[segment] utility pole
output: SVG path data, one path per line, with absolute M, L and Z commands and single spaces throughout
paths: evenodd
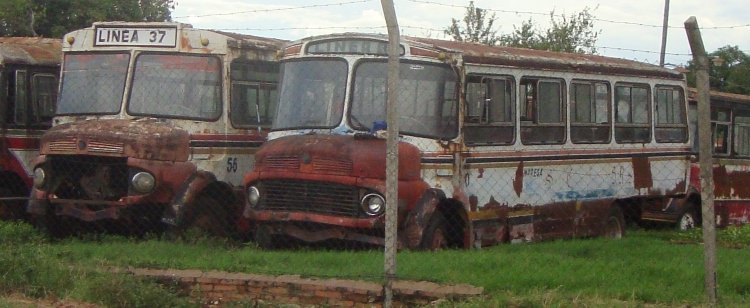
M 663 21 L 662 38 L 660 58 L 660 66 L 664 68 L 665 62 L 665 56 L 667 37 L 668 29 L 669 9 L 670 3 L 669 5 L 670 0 L 665 0 L 665 4 Z
M 717 284 L 716 265 L 717 261 L 714 198 L 713 165 L 710 118 L 709 74 L 708 73 L 709 63 L 696 18 L 691 15 L 684 23 L 696 68 L 697 106 L 698 118 L 699 156 L 701 187 L 702 225 L 704 248 L 704 275 L 705 291 L 708 297 L 709 305 L 716 306 L 717 302 Z
M 387 95 L 387 105 L 386 109 L 387 115 L 386 166 L 386 204 L 384 264 L 385 281 L 384 290 L 384 307 L 389 308 L 393 306 L 393 283 L 396 277 L 396 270 L 398 203 L 398 146 L 399 140 L 398 105 L 399 68 L 400 46 L 400 34 L 394 5 L 392 0 L 380 0 L 386 22 L 388 33 Z

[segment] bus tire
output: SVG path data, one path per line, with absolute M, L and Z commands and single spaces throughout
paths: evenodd
M 177 227 L 178 231 L 184 235 L 184 231 L 195 229 L 207 235 L 218 237 L 225 237 L 229 235 L 230 221 L 227 209 L 217 200 L 203 193 L 195 199 L 187 208 L 185 214 L 183 223 Z
M 611 207 L 610 211 L 606 219 L 604 227 L 604 237 L 612 239 L 619 239 L 623 237 L 625 233 L 625 222 L 623 213 L 621 208 L 615 205 Z
M 449 247 L 447 231 L 446 227 L 447 223 L 445 218 L 441 212 L 437 211 L 432 215 L 425 231 L 420 246 L 421 249 L 435 251 L 445 249 Z
M 258 223 L 255 228 L 253 238 L 254 241 L 259 248 L 266 250 L 274 249 L 282 247 L 281 242 L 281 237 L 273 234 L 272 226 L 262 223 Z
M 694 208 L 689 208 L 682 213 L 679 217 L 676 222 L 676 228 L 681 231 L 686 231 L 697 227 L 698 223 L 697 216 L 695 212 Z

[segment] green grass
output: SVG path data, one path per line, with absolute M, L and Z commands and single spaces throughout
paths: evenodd
M 704 303 L 703 272 L 703 252 L 699 232 L 649 231 L 632 230 L 621 240 L 593 239 L 557 241 L 540 243 L 503 245 L 479 250 L 453 250 L 438 252 L 402 251 L 397 256 L 397 276 L 401 279 L 425 280 L 443 283 L 464 283 L 484 287 L 486 296 L 461 304 L 468 306 L 565 306 L 572 305 L 599 306 L 680 305 L 700 305 Z M 65 294 L 82 299 L 92 298 L 97 291 L 88 290 L 83 286 L 54 291 L 72 284 L 104 284 L 112 290 L 139 289 L 129 284 L 143 284 L 148 289 L 151 282 L 118 281 L 108 276 L 75 270 L 109 266 L 214 270 L 263 274 L 296 274 L 304 276 L 348 278 L 378 281 L 382 279 L 383 259 L 382 250 L 359 251 L 299 250 L 263 251 L 251 245 L 241 245 L 209 239 L 199 239 L 190 243 L 170 242 L 156 239 L 134 240 L 121 237 L 103 236 L 84 239 L 71 239 L 49 244 L 32 234 L 23 233 L 14 235 L 23 239 L 14 244 L 25 249 L 15 252 L 23 260 L 34 256 L 33 271 L 49 274 L 24 276 L 24 271 L 12 271 L 17 277 L 11 281 L 27 281 L 9 289 L 24 289 L 23 293 L 41 297 L 48 293 Z M 720 230 L 721 247 L 718 252 L 718 278 L 721 303 L 728 306 L 750 306 L 750 281 L 746 273 L 750 272 L 750 225 L 743 228 Z M 132 303 L 147 299 L 153 301 L 163 295 L 149 295 L 144 288 L 126 302 Z M 8 265 L 29 269 L 27 261 L 17 261 Z M 0 257 L 0 272 L 5 265 Z M 126 304 L 108 303 L 108 307 Z

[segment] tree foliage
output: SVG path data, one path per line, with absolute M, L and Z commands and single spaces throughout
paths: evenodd
M 493 25 L 497 18 L 494 13 L 488 18 L 486 10 L 475 7 L 473 1 L 470 1 L 469 5 L 466 9 L 465 15 L 463 19 L 463 26 L 459 25 L 459 20 L 452 18 L 451 22 L 451 26 L 443 31 L 447 35 L 451 35 L 455 41 L 475 42 L 487 45 L 494 45 L 501 39 L 496 35 L 497 31 L 492 29 Z
M 485 10 L 474 6 L 473 2 L 469 2 L 464 18 L 464 27 L 460 26 L 458 20 L 452 19 L 451 26 L 444 31 L 458 41 L 476 42 L 489 45 L 499 44 L 506 46 L 565 52 L 586 53 L 596 53 L 595 45 L 600 31 L 595 30 L 593 22 L 595 18 L 590 8 L 586 7 L 582 11 L 568 15 L 556 15 L 553 9 L 550 13 L 550 27 L 546 29 L 540 29 L 531 18 L 525 21 L 518 27 L 514 27 L 513 32 L 497 36 L 497 31 L 492 29 L 496 19 L 495 13 L 488 18 Z
M 174 9 L 175 0 L 1 0 L 0 5 L 0 36 L 29 36 L 62 37 L 65 33 L 89 26 L 96 21 L 171 21 L 170 9 Z
M 725 92 L 750 95 L 750 56 L 746 54 L 737 46 L 733 46 L 727 45 L 716 50 L 708 55 L 711 60 L 709 72 L 709 83 L 711 89 Z M 689 61 L 688 64 L 689 71 L 687 76 L 689 86 L 695 86 L 695 71 L 696 67 L 694 61 Z

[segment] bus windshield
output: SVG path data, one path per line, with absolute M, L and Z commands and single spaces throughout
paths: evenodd
M 456 75 L 448 65 L 421 62 L 405 61 L 400 61 L 399 76 L 398 101 L 399 131 L 405 134 L 428 137 L 446 140 L 457 137 L 457 108 Z M 358 129 L 370 130 L 375 122 L 386 121 L 386 97 L 387 61 L 367 61 L 361 63 L 355 68 L 351 112 L 351 124 L 353 128 Z
M 337 126 L 341 121 L 344 101 L 347 72 L 347 63 L 341 59 L 315 59 L 304 61 L 292 61 L 283 63 L 279 105 L 276 118 L 273 122 L 273 129 L 314 128 L 329 128 Z
M 130 114 L 160 117 L 169 117 L 208 120 L 216 120 L 221 114 L 221 64 L 218 58 L 210 56 L 168 54 L 153 54 L 143 53 L 136 58 L 128 110 Z
M 126 53 L 86 53 L 84 54 L 67 54 L 64 58 L 63 82 L 62 82 L 60 98 L 57 109 L 57 114 L 115 114 L 119 112 L 122 100 L 130 55 Z

